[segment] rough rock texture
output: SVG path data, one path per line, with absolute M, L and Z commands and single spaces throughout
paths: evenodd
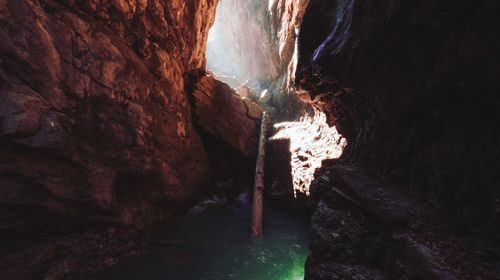
M 398 184 L 403 188 L 426 195 L 427 199 L 443 209 L 462 213 L 470 222 L 487 224 L 498 229 L 500 213 L 500 160 L 500 135 L 497 123 L 499 105 L 500 58 L 497 53 L 500 46 L 500 34 L 490 27 L 500 25 L 499 16 L 500 4 L 492 1 L 442 1 L 433 0 L 410 3 L 406 1 L 330 1 L 312 0 L 304 17 L 299 40 L 300 65 L 299 86 L 309 91 L 329 114 L 330 120 L 347 139 L 348 145 L 345 158 L 367 166 L 379 177 Z
M 336 262 L 332 262 L 321 260 L 317 260 L 311 257 L 307 259 L 306 268 L 306 272 L 305 279 L 326 280 L 342 280 L 346 279 L 365 280 L 377 280 L 388 279 L 382 272 L 378 271 L 366 266 L 360 265 L 347 265 Z
M 270 153 L 267 155 L 269 164 L 274 165 L 282 165 L 276 168 L 271 166 L 271 172 L 273 168 L 278 172 L 275 174 L 268 174 L 268 180 L 272 180 L 271 189 L 277 190 L 282 189 L 281 193 L 285 194 L 290 192 L 287 178 L 292 177 L 292 193 L 295 198 L 306 198 L 309 194 L 309 187 L 314 177 L 314 173 L 317 168 L 321 167 L 323 160 L 330 159 L 339 158 L 346 144 L 344 139 L 337 131 L 335 127 L 330 127 L 326 121 L 326 116 L 322 112 L 316 111 L 312 117 L 306 116 L 295 122 L 283 122 L 274 125 L 275 133 L 269 140 L 270 148 Z M 287 176 L 281 173 L 287 169 L 289 164 L 290 174 Z M 288 144 L 288 151 L 283 151 L 285 148 L 283 144 Z M 285 139 L 289 140 L 287 142 L 281 141 Z M 278 160 L 285 160 L 280 163 Z M 282 153 L 277 155 L 273 153 Z M 278 177 L 273 179 L 269 177 Z
M 199 79 L 192 93 L 198 124 L 214 137 L 219 138 L 246 156 L 251 157 L 255 157 L 257 149 L 260 121 L 262 114 L 262 110 L 259 105 L 247 99 L 242 98 L 228 85 L 217 80 L 212 75 L 205 75 Z
M 54 236 L 50 235 L 44 236 L 42 241 L 33 246 L 20 250 L 6 256 L 0 256 L 0 278 L 6 279 L 94 279 L 90 276 L 102 269 L 111 267 L 121 261 L 140 256 L 148 251 L 148 244 L 143 244 L 137 240 L 138 233 L 135 231 L 123 230 L 111 227 L 107 229 L 96 229 Z
M 317 184 L 322 185 L 314 196 L 323 202 L 317 208 L 312 223 L 312 255 L 307 270 L 310 279 L 323 279 L 326 272 L 338 270 L 340 264 L 353 268 L 361 265 L 382 271 L 392 279 L 498 279 L 498 233 L 500 229 L 500 131 L 497 125 L 500 83 L 500 34 L 490 27 L 500 25 L 500 4 L 492 1 L 449 1 L 433 0 L 414 2 L 395 0 L 380 1 L 354 0 L 331 1 L 311 0 L 304 16 L 299 37 L 299 64 L 295 86 L 312 94 L 313 101 L 327 114 L 330 124 L 334 124 L 347 139 L 348 145 L 342 160 L 362 167 L 348 171 L 325 167 L 316 173 Z M 378 261 L 367 258 L 366 247 L 383 250 Z M 382 229 L 383 235 L 368 234 L 374 227 Z M 341 201 L 348 201 L 350 206 L 339 206 L 339 196 Z M 377 184 L 367 174 L 384 182 Z M 367 247 L 365 240 L 374 238 Z M 356 279 L 354 275 L 344 279 Z
M 279 119 L 285 121 L 296 120 L 305 115 L 303 105 L 302 94 L 297 92 L 295 86 L 295 75 L 300 55 L 298 47 L 298 41 L 303 17 L 310 0 L 273 0 L 269 2 L 269 13 L 271 17 L 271 26 L 270 30 L 273 40 L 272 50 L 279 58 L 279 76 L 270 84 L 269 88 L 273 95 L 271 104 L 277 108 Z
M 303 17 L 310 0 L 271 0 L 269 4 L 269 11 L 272 18 L 272 26 L 271 30 L 277 44 L 277 49 L 280 60 L 280 65 L 281 73 L 285 77 L 287 88 L 288 90 L 293 84 L 295 77 L 295 73 L 299 56 L 297 46 L 298 48 L 298 37 Z
M 277 90 L 286 89 L 286 85 L 291 85 L 295 74 L 295 68 L 298 56 L 296 44 L 303 16 L 310 0 L 271 0 L 267 2 L 258 0 L 231 0 L 221 2 L 218 8 L 217 18 L 211 33 L 209 40 L 207 52 L 209 70 L 212 69 L 217 73 L 228 75 L 233 75 L 241 82 L 254 78 L 265 80 L 269 82 L 274 82 Z
M 298 56 L 297 41 L 303 16 L 310 0 L 272 0 L 268 1 L 254 0 L 231 0 L 221 2 L 218 8 L 216 23 L 210 33 L 207 51 L 208 70 L 213 71 L 217 78 L 227 82 L 234 87 L 238 87 L 243 83 L 258 90 L 259 94 L 267 88 L 271 100 L 268 104 L 276 108 L 280 119 L 287 120 L 295 120 L 303 115 L 303 111 L 297 109 L 298 100 L 293 88 Z
M 241 191 L 253 187 L 253 182 L 261 116 L 263 111 L 260 106 L 248 99 L 240 97 L 230 86 L 217 80 L 211 75 L 202 74 L 191 90 L 191 100 L 193 108 L 194 124 L 201 136 L 207 152 L 211 168 L 211 178 L 213 183 L 210 193 L 225 196 L 237 196 Z
M 207 177 L 209 167 L 202 142 L 192 126 L 190 108 L 185 90 L 187 73 L 205 69 L 204 51 L 209 27 L 213 21 L 216 1 L 210 0 L 180 1 L 112 1 L 2 0 L 0 4 L 0 204 L 2 211 L 2 226 L 10 225 L 4 219 L 14 219 L 32 210 L 67 215 L 80 219 L 143 226 L 168 214 L 163 208 L 190 200 Z
M 318 204 L 311 221 L 311 254 L 306 269 L 306 280 L 328 279 L 498 279 L 500 275 L 497 267 L 500 256 L 499 242 L 477 229 L 464 228 L 459 220 L 451 215 L 434 210 L 429 204 L 421 199 L 406 195 L 397 190 L 367 176 L 360 169 L 340 164 L 338 160 L 325 162 L 311 188 L 311 193 Z
M 273 137 L 269 137 L 266 147 L 265 175 L 265 190 L 267 194 L 273 197 L 281 198 L 291 200 L 294 196 L 294 192 L 291 161 L 292 163 L 292 154 L 290 151 L 290 138 L 285 138 L 273 139 Z

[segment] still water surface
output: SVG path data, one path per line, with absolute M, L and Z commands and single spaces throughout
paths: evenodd
M 181 220 L 174 225 L 167 225 L 156 228 L 146 237 L 152 245 L 154 249 L 152 253 L 141 258 L 128 261 L 102 273 L 99 278 L 106 279 L 216 280 L 302 280 L 304 273 L 304 264 L 308 254 L 307 237 L 307 215 L 301 211 L 289 207 L 266 203 L 264 218 L 264 236 L 258 239 L 251 238 L 249 231 L 250 210 L 247 195 L 243 195 L 232 201 L 210 200 L 202 203 L 193 209 Z

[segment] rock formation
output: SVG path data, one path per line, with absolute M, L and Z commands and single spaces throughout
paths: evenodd
M 253 79 L 265 78 L 270 81 L 279 75 L 279 61 L 273 49 L 274 40 L 271 36 L 270 29 L 270 18 L 268 15 L 268 7 L 266 1 L 246 0 L 231 0 L 229 1 L 221 1 L 218 7 L 217 12 L 216 20 L 209 34 L 209 40 L 207 44 L 207 66 L 209 70 L 214 72 L 218 78 L 224 79 L 223 75 L 231 77 L 235 80 L 228 80 L 229 84 L 234 87 L 238 87 L 246 81 Z
M 464 226 L 462 221 L 456 217 L 455 213 L 448 213 L 435 209 L 425 200 L 402 192 L 363 173 L 361 169 L 346 165 L 337 160 L 324 162 L 324 166 L 318 170 L 316 179 L 311 188 L 311 193 L 317 203 L 311 222 L 311 253 L 306 264 L 306 279 L 318 280 L 323 279 L 467 279 L 477 277 L 483 279 L 495 279 L 500 276 L 494 266 L 495 258 L 484 256 L 488 254 L 494 256 L 499 254 L 499 243 L 493 239 L 487 238 L 476 229 Z
M 310 93 L 315 104 L 327 114 L 330 124 L 335 125 L 348 143 L 341 162 L 317 171 L 317 183 L 323 191 L 315 196 L 319 203 L 312 221 L 312 252 L 307 269 L 307 279 L 371 279 L 385 277 L 397 279 L 437 279 L 496 278 L 493 264 L 500 254 L 493 237 L 499 230 L 499 131 L 496 125 L 500 74 L 497 50 L 500 43 L 500 35 L 489 27 L 500 24 L 498 17 L 499 4 L 488 1 L 428 1 L 416 3 L 401 1 L 331 1 L 311 0 L 303 19 L 299 39 L 299 59 L 296 86 Z M 416 200 L 426 201 L 419 209 L 448 215 L 447 221 L 431 219 L 439 215 L 422 215 L 408 208 L 407 204 Z M 367 188 L 347 195 L 364 195 L 363 202 L 356 203 L 339 195 L 362 186 Z M 356 171 L 342 173 L 339 164 Z M 425 229 L 416 229 L 412 224 L 422 222 Z M 400 197 L 399 193 L 411 194 L 409 199 Z M 476 244 L 476 249 L 468 250 L 470 244 Z M 357 176 L 365 176 L 363 181 L 356 181 Z M 336 199 L 330 199 L 328 192 L 335 194 Z M 373 257 L 374 251 L 379 253 L 378 259 Z
M 255 97 L 267 89 L 266 106 L 274 106 L 279 120 L 296 121 L 306 113 L 320 109 L 348 142 L 340 161 L 326 161 L 316 173 L 311 192 L 315 208 L 311 226 L 311 251 L 306 270 L 306 279 L 443 279 L 468 278 L 479 275 L 484 279 L 498 277 L 491 260 L 500 259 L 499 245 L 489 237 L 498 235 L 500 218 L 500 136 L 498 122 L 500 66 L 498 33 L 500 4 L 494 1 L 434 0 L 412 2 L 399 0 L 347 0 L 335 1 L 311 0 L 223 1 L 225 14 L 237 15 L 241 21 L 231 26 L 229 18 L 221 16 L 221 22 L 232 27 L 223 35 L 228 52 L 208 47 L 208 52 L 233 56 L 235 77 L 225 77 L 237 84 L 249 79 L 239 91 Z M 136 231 L 171 216 L 201 195 L 209 185 L 219 186 L 225 192 L 235 185 L 228 179 L 239 171 L 251 174 L 261 108 L 246 99 L 238 97 L 231 87 L 206 74 L 205 52 L 209 28 L 215 20 L 216 0 L 65 0 L 0 0 L 0 237 L 11 242 L 0 247 L 0 276 L 21 275 L 29 267 L 33 277 L 64 277 L 67 271 L 78 272 L 112 265 L 121 259 L 142 253 L 135 241 Z M 297 170 L 309 176 L 320 162 L 309 163 L 309 158 L 324 159 L 319 154 L 339 154 L 343 151 L 323 148 L 344 143 L 339 135 L 323 143 L 314 137 L 336 130 L 323 124 L 317 128 L 307 125 L 282 127 L 282 132 L 299 133 L 310 130 L 304 142 L 316 142 L 315 154 L 306 151 L 315 145 L 295 145 L 285 136 L 271 141 L 267 154 L 280 153 L 267 162 L 274 166 L 289 160 L 291 165 L 269 167 L 278 175 L 267 180 L 284 185 L 270 191 L 290 198 L 295 180 L 281 174 Z M 27 244 L 25 240 L 37 240 L 41 244 Z M 294 145 L 296 154 L 285 151 Z M 108 257 L 113 251 L 121 256 Z
M 214 137 L 217 137 L 244 155 L 249 157 L 253 157 L 257 154 L 257 149 L 259 128 L 262 111 L 259 105 L 247 99 L 242 98 L 228 85 L 217 80 L 212 75 L 205 75 L 199 79 L 192 93 L 197 121 L 201 127 Z
M 2 205 L 11 207 L 15 211 L 28 205 L 36 211 L 50 211 L 85 219 L 139 225 L 146 225 L 166 214 L 158 206 L 165 202 L 182 203 L 192 198 L 207 177 L 209 168 L 203 145 L 191 122 L 190 108 L 185 90 L 189 71 L 204 70 L 205 61 L 204 52 L 208 29 L 213 22 L 216 2 L 211 0 L 189 1 L 22 1 L 2 1 L 0 8 L 0 64 L 0 133 L 1 137 L 0 176 L 2 183 Z
M 0 221 L 2 238 L 20 238 L 16 246 L 2 249 L 2 254 L 27 246 L 26 240 L 39 240 L 43 236 L 111 225 L 126 225 L 141 228 L 168 217 L 182 205 L 200 195 L 209 176 L 210 166 L 202 141 L 193 127 L 188 92 L 190 72 L 205 71 L 205 47 L 209 28 L 214 20 L 217 0 L 161 1 L 124 0 L 112 1 L 0 0 Z M 107 249 L 82 240 L 87 249 L 65 255 L 91 254 Z M 102 257 L 92 256 L 98 262 Z M 51 254 L 50 261 L 57 257 Z
M 499 211 L 498 172 L 499 134 L 495 124 L 497 118 L 496 109 L 500 103 L 498 96 L 499 61 L 495 51 L 500 43 L 500 36 L 488 27 L 499 24 L 496 14 L 500 5 L 487 1 L 432 1 L 410 4 L 399 1 L 385 1 L 375 4 L 368 1 L 311 1 L 302 25 L 299 49 L 301 60 L 298 81 L 301 87 L 309 91 L 320 105 L 329 112 L 330 120 L 347 139 L 349 144 L 345 156 L 370 168 L 382 178 L 397 183 L 407 189 L 428 195 L 429 200 L 452 211 L 460 210 L 471 220 L 481 220 L 491 225 L 498 224 Z

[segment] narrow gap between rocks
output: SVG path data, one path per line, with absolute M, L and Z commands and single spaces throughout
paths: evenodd
M 391 0 L 195 0 L 141 1 L 77 0 L 2 0 L 0 6 L 0 240 L 0 279 L 210 279 L 277 280 L 386 279 L 500 279 L 500 134 L 498 130 L 500 35 L 492 26 L 500 26 L 500 1 L 435 0 L 417 1 Z M 264 167 L 264 212 L 262 237 L 252 239 L 250 222 L 254 181 L 260 139 L 266 139 Z M 272 118 L 268 126 L 260 119 L 264 111 Z M 269 134 L 259 138 L 261 124 Z
M 175 226 L 154 230 L 149 237 L 172 250 L 161 251 L 145 260 L 124 264 L 107 273 L 103 277 L 137 275 L 138 279 L 144 276 L 139 267 L 148 266 L 147 275 L 176 277 L 180 279 L 270 279 L 293 280 L 303 279 L 305 262 L 308 251 L 307 231 L 309 220 L 309 190 L 316 169 L 320 167 L 323 160 L 339 158 L 347 142 L 335 128 L 327 124 L 326 116 L 307 99 L 295 98 L 297 93 L 291 82 L 292 77 L 286 69 L 296 63 L 297 55 L 293 53 L 288 62 L 280 61 L 278 53 L 279 46 L 288 42 L 280 42 L 271 25 L 273 18 L 272 6 L 260 1 L 219 1 L 215 21 L 209 32 L 206 51 L 207 73 L 197 78 L 197 82 L 192 91 L 194 117 L 212 166 L 214 187 L 209 191 L 209 195 L 189 211 L 186 217 L 179 220 Z M 253 179 L 261 115 L 265 110 L 271 117 L 265 163 L 265 179 L 264 224 L 262 237 L 257 239 L 251 238 L 249 228 L 252 203 Z M 165 268 L 161 258 L 169 259 L 169 264 Z

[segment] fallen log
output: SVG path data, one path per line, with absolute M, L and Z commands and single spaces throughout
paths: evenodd
M 264 175 L 265 149 L 266 141 L 267 137 L 267 128 L 268 116 L 266 112 L 262 112 L 261 125 L 258 148 L 256 165 L 254 189 L 252 209 L 251 222 L 251 228 L 252 236 L 256 237 L 262 235 L 263 208 Z

